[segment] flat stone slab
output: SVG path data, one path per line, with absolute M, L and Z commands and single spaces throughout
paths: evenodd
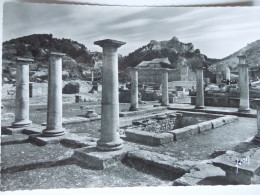
M 78 148 L 92 146 L 96 146 L 96 143 L 97 139 L 89 137 L 90 136 L 80 136 L 76 134 L 69 134 L 71 135 L 66 137 L 62 139 L 61 139 L 60 143 L 68 147 L 74 148 Z
M 259 174 L 260 170 L 260 149 L 252 149 L 248 152 L 243 153 L 239 153 L 232 151 L 226 152 L 226 154 L 224 154 L 218 157 L 213 160 L 213 165 L 217 166 L 224 170 L 226 172 L 226 176 L 229 181 L 232 182 L 240 184 L 251 184 L 251 180 L 252 178 L 255 174 Z
M 121 162 L 122 160 L 130 149 L 125 146 L 120 150 L 114 151 L 101 151 L 99 150 L 95 147 L 87 147 L 74 150 L 74 155 L 73 153 L 72 158 L 76 160 L 79 164 L 81 166 L 88 168 L 100 170 L 108 168 L 112 166 L 114 166 Z
M 190 173 L 185 173 L 184 175 L 173 182 L 173 186 L 189 186 L 200 185 L 204 180 L 208 178 L 219 177 L 223 177 L 225 176 L 225 172 L 220 168 L 209 164 L 199 164 L 194 167 L 194 168 L 190 170 Z
M 1 129 L 1 133 L 4 134 L 10 135 L 17 134 L 21 134 L 24 129 L 28 128 L 28 125 L 27 127 L 23 127 L 15 128 L 11 126 L 5 126 L 7 127 L 2 127 Z
M 163 172 L 174 175 L 182 175 L 189 172 L 193 165 L 186 163 L 179 163 L 178 159 L 167 155 L 161 154 L 155 152 L 151 152 L 143 150 L 139 150 L 137 151 L 133 151 L 128 153 L 124 161 L 125 161 L 129 164 L 134 167 L 140 167 L 141 165 L 141 169 L 150 168 L 151 170 L 156 169 Z
M 32 124 L 32 125 L 22 131 L 23 134 L 31 135 L 32 134 L 41 134 L 44 129 L 46 128 L 40 125 L 34 124 Z
M 174 138 L 174 141 L 176 141 L 183 138 L 186 138 L 194 134 L 197 134 L 199 131 L 199 126 L 195 124 L 196 125 L 192 125 L 185 127 L 181 128 L 170 131 L 168 132 L 172 134 L 173 134 Z
M 29 137 L 29 141 L 34 144 L 44 146 L 42 145 L 51 144 L 64 143 L 69 145 L 72 147 L 74 144 L 81 147 L 84 146 L 95 145 L 92 140 L 94 139 L 92 139 L 86 136 L 87 137 L 81 137 L 75 134 L 71 133 L 66 133 L 65 135 L 53 137 L 48 137 L 40 135 L 30 135 Z

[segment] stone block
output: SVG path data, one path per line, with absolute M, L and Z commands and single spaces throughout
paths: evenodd
M 154 135 L 155 137 L 157 133 L 153 133 L 145 131 L 129 129 L 126 129 L 125 134 L 127 138 L 128 139 L 132 141 L 142 143 L 148 145 L 154 145 Z
M 100 170 L 108 168 L 112 166 L 114 166 L 121 162 L 127 153 L 129 149 L 130 148 L 124 147 L 120 150 L 112 151 L 109 152 L 105 151 L 100 151 L 95 147 L 88 147 L 84 148 L 76 149 L 73 154 L 72 157 L 74 159 L 78 162 L 78 164 L 87 168 L 95 169 Z
M 213 130 L 215 128 L 217 128 L 225 124 L 225 120 L 221 117 L 213 120 L 211 120 Z
M 189 126 L 173 130 L 168 132 L 168 133 L 172 133 L 174 136 L 174 141 L 178 141 L 176 140 L 183 138 L 188 137 L 193 134 L 198 132 L 198 127 L 199 129 L 198 125 L 191 125 L 193 126 Z
M 231 123 L 238 120 L 238 117 L 236 116 L 228 115 L 222 118 L 224 119 L 226 124 L 229 123 Z
M 206 131 L 212 129 L 212 123 L 210 121 L 206 121 L 198 124 L 199 128 L 199 133 L 204 132 L 202 131 Z
M 6 126 L 8 127 L 2 127 L 1 132 L 3 134 L 11 135 L 14 134 L 18 134 L 22 133 L 22 131 L 26 129 L 27 128 L 28 128 L 28 126 L 26 127 L 17 127 L 15 128 L 11 126 Z
M 173 141 L 173 134 L 169 133 L 160 133 L 156 135 L 153 137 L 153 144 L 156 145 L 160 145 L 169 143 Z

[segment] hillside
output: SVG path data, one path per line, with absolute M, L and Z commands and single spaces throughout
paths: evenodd
M 202 54 L 201 54 L 199 49 L 194 49 L 194 47 L 192 43 L 183 43 L 179 41 L 176 37 L 174 37 L 170 40 L 166 41 L 159 41 L 159 42 L 154 40 L 150 41 L 150 43 L 138 49 L 126 56 L 122 59 L 122 67 L 130 67 L 128 66 L 134 67 L 136 66 L 143 61 L 149 61 L 154 59 L 155 58 L 164 58 L 168 57 L 168 58 L 172 65 L 172 68 L 176 68 L 181 67 L 184 65 L 187 65 L 192 66 L 191 61 L 194 61 L 194 57 L 198 59 L 202 62 L 204 66 L 208 66 L 217 61 L 216 59 L 210 59 L 206 56 Z
M 79 43 L 75 41 L 68 39 L 58 39 L 53 37 L 52 34 L 35 34 L 10 40 L 3 43 L 3 77 L 9 78 L 9 80 L 14 78 L 14 75 L 12 73 L 15 66 L 15 57 L 26 57 L 33 58 L 34 62 L 32 66 L 30 66 L 30 71 L 35 71 L 39 74 L 46 74 L 48 63 L 48 53 L 51 51 L 61 52 L 67 54 L 63 59 L 63 70 L 67 73 L 69 78 L 87 79 L 89 72 L 89 68 L 96 66 L 96 71 L 101 72 L 98 67 L 101 66 L 102 58 L 102 54 L 97 52 L 92 52 L 88 51 L 85 45 Z
M 229 67 L 233 72 L 237 72 L 237 66 L 239 62 L 238 58 L 237 57 L 238 55 L 242 55 L 242 54 L 247 56 L 247 62 L 249 65 L 249 67 L 253 67 L 258 65 L 256 64 L 260 65 L 260 40 L 258 40 L 256 41 L 251 43 L 234 53 L 222 59 L 208 68 L 211 70 L 209 71 L 216 72 L 217 68 L 220 69 L 222 69 L 222 67 Z

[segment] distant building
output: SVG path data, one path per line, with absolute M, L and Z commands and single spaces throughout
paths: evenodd
M 138 70 L 139 82 L 151 82 L 155 83 L 160 84 L 162 79 L 162 71 L 159 71 L 159 69 L 168 68 L 170 69 L 168 78 L 169 82 L 174 81 L 194 81 L 195 79 L 195 74 L 189 67 L 185 65 L 181 68 L 173 69 L 173 67 L 168 59 L 169 58 L 157 58 L 150 61 L 142 61 L 139 65 L 135 66 L 140 70 Z

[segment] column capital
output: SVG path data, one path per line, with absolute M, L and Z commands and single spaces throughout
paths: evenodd
M 245 55 L 239 55 L 237 56 L 239 60 L 239 64 L 247 64 L 245 63 L 247 56 Z
M 28 63 L 28 64 L 33 62 L 35 61 L 31 58 L 23 58 L 17 57 L 16 60 L 18 63 Z
M 198 70 L 204 70 L 206 68 L 202 66 L 198 66 L 193 69 Z
M 103 40 L 93 42 L 95 43 L 93 44 L 98 45 L 103 48 L 103 47 L 107 47 L 118 48 L 127 43 L 125 42 L 114 40 L 109 39 L 105 39 Z
M 238 68 L 241 67 L 248 68 L 250 66 L 247 64 L 238 64 Z
M 49 55 L 55 57 L 60 57 L 60 58 L 66 55 L 65 53 L 55 52 L 50 52 Z

